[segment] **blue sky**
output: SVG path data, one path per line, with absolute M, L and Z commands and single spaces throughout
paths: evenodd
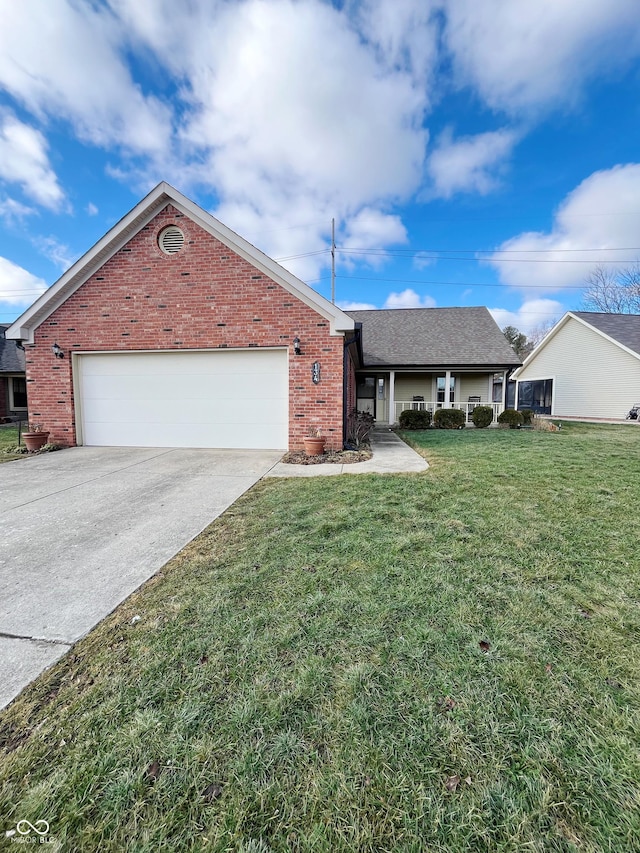
M 336 218 L 337 300 L 342 307 L 488 306 L 502 327 L 509 322 L 528 332 L 580 305 L 585 277 L 598 265 L 625 266 L 640 259 L 640 10 L 635 0 L 335 0 L 46 0 L 4 0 L 0 54 L 0 322 L 12 321 L 160 180 L 168 181 L 325 295 L 330 296 L 330 222 Z

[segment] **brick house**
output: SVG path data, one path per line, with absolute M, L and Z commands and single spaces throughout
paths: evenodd
M 342 311 L 166 183 L 161 183 L 80 259 L 7 330 L 7 336 L 24 342 L 29 416 L 51 432 L 50 441 L 63 446 L 88 445 L 299 449 L 312 428 L 321 430 L 331 448 L 341 448 L 347 434 L 347 416 L 356 407 L 368 409 L 382 422 L 393 424 L 402 408 L 415 405 L 414 398 L 431 407 L 450 405 L 465 407 L 493 399 L 496 375 L 506 380 L 507 372 L 520 363 L 485 308 L 466 308 L 357 312 Z M 505 401 L 493 401 L 497 412 Z
M 330 447 L 342 448 L 346 412 L 355 405 L 354 320 L 166 183 L 161 183 L 39 298 L 8 330 L 8 336 L 24 341 L 30 420 L 40 422 L 51 434 L 51 441 L 60 444 L 266 448 L 299 448 L 312 427 L 322 430 Z

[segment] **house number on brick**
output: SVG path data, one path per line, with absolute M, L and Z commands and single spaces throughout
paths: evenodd
M 312 380 L 314 384 L 318 384 L 320 381 L 320 363 L 316 361 L 312 366 Z

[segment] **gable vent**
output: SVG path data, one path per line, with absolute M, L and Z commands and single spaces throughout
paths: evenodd
M 184 234 L 177 226 L 168 226 L 159 233 L 158 242 L 159 246 L 163 252 L 170 255 L 179 252 L 184 243 Z

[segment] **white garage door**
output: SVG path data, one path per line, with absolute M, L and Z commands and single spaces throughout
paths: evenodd
M 286 350 L 218 350 L 197 352 L 127 353 L 86 354 L 77 356 L 79 402 L 76 421 L 82 425 L 81 442 L 86 445 L 109 446 L 188 447 L 284 449 L 288 446 L 288 370 Z

